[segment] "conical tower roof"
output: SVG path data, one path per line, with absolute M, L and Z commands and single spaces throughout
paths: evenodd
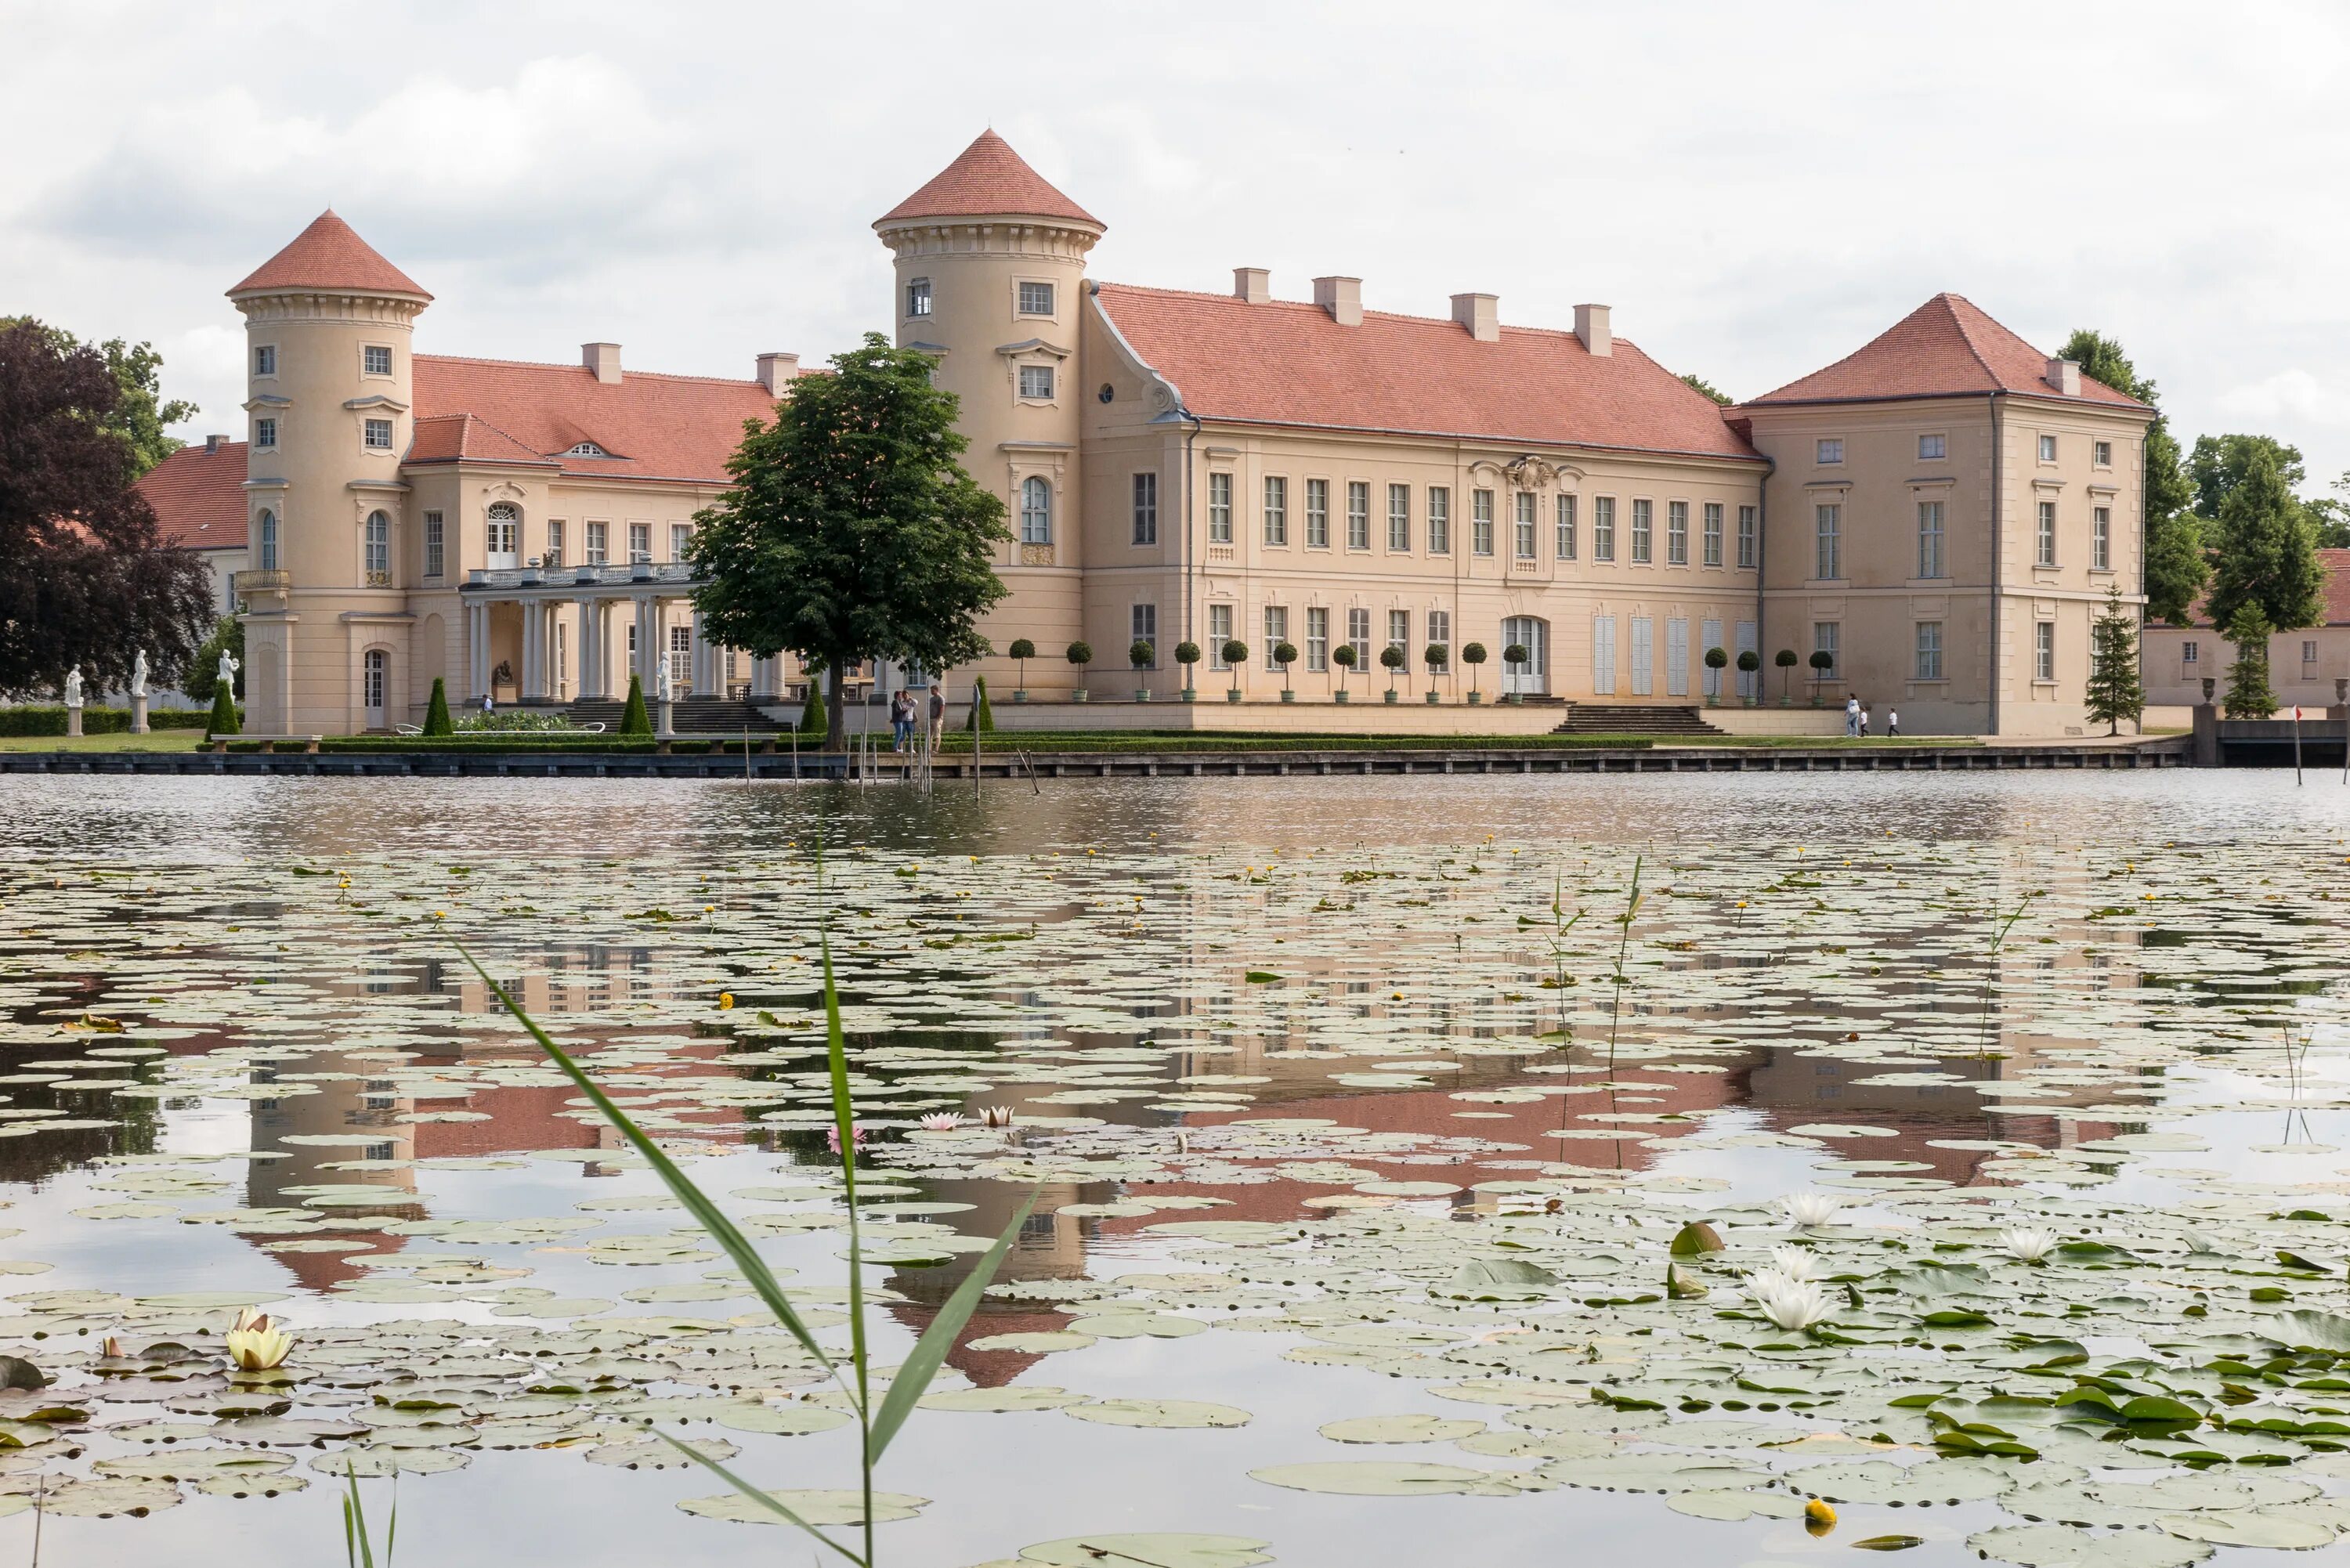
M 251 275 L 226 292 L 230 296 L 292 289 L 347 290 L 351 292 L 407 296 L 429 302 L 432 296 L 361 239 L 338 215 L 329 208 Z
M 992 129 L 985 130 L 945 169 L 876 222 L 876 226 L 920 219 L 1003 214 L 1034 215 L 1083 224 L 1100 232 L 1106 226 L 1037 173 Z

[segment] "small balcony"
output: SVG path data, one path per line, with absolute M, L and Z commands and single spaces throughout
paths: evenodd
M 247 597 L 261 593 L 287 591 L 291 586 L 291 572 L 275 568 L 242 570 L 232 574 L 232 591 L 239 597 Z

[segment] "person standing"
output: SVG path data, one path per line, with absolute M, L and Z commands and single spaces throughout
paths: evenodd
M 1846 737 L 1856 737 L 1859 734 L 1860 707 L 1856 694 L 1848 694 L 1846 714 Z
M 913 704 L 910 692 L 901 687 L 891 698 L 890 717 L 893 734 L 893 753 L 904 753 L 910 745 L 913 719 Z
M 935 680 L 930 689 L 929 715 L 931 752 L 936 752 L 941 741 L 946 708 L 943 681 Z

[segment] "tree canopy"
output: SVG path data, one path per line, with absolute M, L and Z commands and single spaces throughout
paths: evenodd
M 834 358 L 831 374 L 799 378 L 768 425 L 751 421 L 729 468 L 734 483 L 719 503 L 699 514 L 689 556 L 704 583 L 693 597 L 711 639 L 770 658 L 786 649 L 819 655 L 830 674 L 830 733 L 843 735 L 841 671 L 857 661 L 883 657 L 940 671 L 990 652 L 976 620 L 1007 592 L 993 566 L 995 551 L 1012 539 L 1002 499 L 976 483 L 958 462 L 968 443 L 955 427 L 958 399 L 932 384 L 931 359 L 868 333 L 861 346 Z
M 1678 379 L 1718 405 L 1727 406 L 1734 400 L 1705 379 L 1693 373 L 1684 373 Z
M 2322 618 L 2324 571 L 2315 556 L 2314 525 L 2306 509 L 2292 493 L 2276 443 L 2258 437 L 2244 448 L 2243 464 L 2227 478 L 2212 531 L 2212 576 L 2207 604 L 2210 618 L 2220 628 L 2234 628 L 2247 606 L 2257 606 L 2267 626 L 2282 631 L 2313 625 Z
M 2179 442 L 2158 410 L 2145 435 L 2142 484 L 2146 528 L 2144 569 L 2148 617 L 2183 626 L 2189 623 L 2189 609 L 2208 578 L 2208 568 L 2194 513 L 2195 488 L 2185 472 Z M 2159 410 L 2158 389 L 2154 380 L 2139 374 L 2117 340 L 2084 327 L 2071 334 L 2059 356 L 2078 362 L 2085 375 Z
M 162 544 L 155 513 L 132 483 L 140 469 L 133 441 L 124 435 L 123 389 L 106 355 L 36 322 L 19 321 L 0 328 L 0 694 L 17 696 L 55 691 L 73 665 L 99 691 L 126 685 L 138 649 L 144 649 L 160 678 L 176 680 L 215 624 L 209 571 L 190 551 Z
M 33 327 L 62 353 L 89 347 L 102 357 L 120 395 L 113 407 L 97 421 L 126 442 L 133 458 L 134 478 L 143 474 L 186 443 L 164 433 L 167 427 L 191 418 L 200 410 L 185 400 L 162 400 L 159 383 L 162 358 L 150 343 L 129 344 L 119 337 L 98 345 L 85 345 L 71 333 L 24 317 L 0 317 L 0 329 L 21 325 Z

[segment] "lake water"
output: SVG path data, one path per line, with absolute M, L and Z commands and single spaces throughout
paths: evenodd
M 805 1560 L 797 1532 L 680 1511 L 726 1489 L 649 1436 L 668 1430 L 771 1488 L 851 1487 L 855 1435 L 816 1366 L 496 1002 L 458 950 L 468 947 L 753 1235 L 830 1348 L 846 1347 L 843 1207 L 829 1153 L 817 936 L 837 960 L 859 1113 L 877 1361 L 891 1366 L 1032 1194 L 998 1283 L 882 1464 L 881 1488 L 926 1501 L 879 1532 L 881 1563 L 975 1565 L 1065 1538 L 1195 1532 L 1226 1543 L 1111 1542 L 1134 1563 L 1523 1563 L 1661 1552 L 1688 1563 L 1800 1563 L 1899 1535 L 1909 1563 L 2230 1561 L 2272 1544 L 2350 1559 L 2349 1384 L 2332 1366 L 2350 1347 L 2350 789 L 2271 773 L 1076 781 L 951 787 L 488 781 L 1 779 L 0 1345 L 57 1380 L 0 1399 L 1 1551 L 57 1563 L 310 1564 L 337 1559 L 344 1466 L 398 1484 L 402 1560 L 442 1565 Z M 276 1378 L 229 1376 L 220 1334 L 244 1303 L 277 1314 L 296 1345 Z M 919 1117 L 989 1109 L 1014 1126 L 923 1131 Z M 1807 1495 L 1842 1500 L 1827 1534 L 1796 1518 Z M 1725 1244 L 1673 1261 L 1690 1220 Z

